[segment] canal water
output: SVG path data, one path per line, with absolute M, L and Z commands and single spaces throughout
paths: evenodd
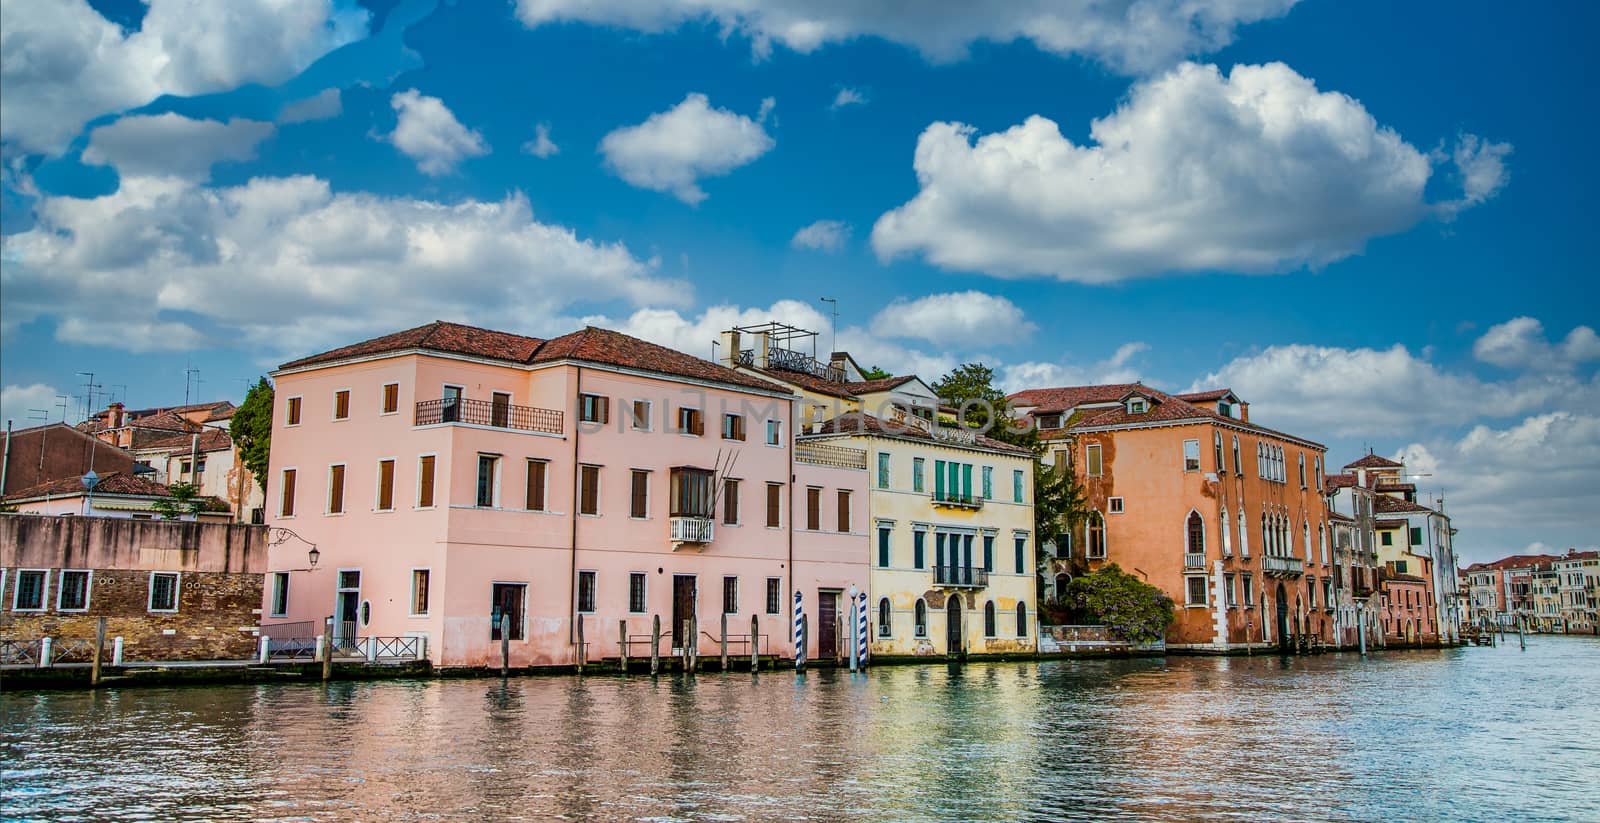
M 679 677 L 537 678 L 106 690 L 98 693 L 0 694 L 1 817 L 10 820 L 624 820 L 1101 820 L 1600 820 L 1600 639 L 1534 636 L 1523 653 L 1514 641 L 1497 647 L 1290 658 L 1181 658 L 878 668 L 865 675 L 821 671 Z

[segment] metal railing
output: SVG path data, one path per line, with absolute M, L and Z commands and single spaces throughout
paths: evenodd
M 1206 564 L 1204 552 L 1186 552 L 1184 555 L 1184 569 L 1204 569 Z
M 317 659 L 318 646 L 317 637 L 278 637 L 272 636 L 264 631 L 263 633 L 267 638 L 268 661 L 311 661 Z
M 1304 569 L 1303 562 L 1300 558 L 1288 556 L 1265 555 L 1261 558 L 1263 571 L 1268 574 L 1285 575 L 1301 575 Z
M 264 624 L 259 627 L 258 635 L 273 638 L 291 638 L 314 637 L 322 633 L 324 625 L 317 621 L 297 621 L 272 624 Z
M 435 399 L 416 402 L 414 424 L 420 426 L 447 423 L 459 423 L 515 430 L 559 434 L 563 432 L 563 411 L 497 403 L 463 398 L 459 399 Z
M 366 651 L 369 660 L 380 661 L 419 660 L 423 658 L 426 652 L 424 638 L 412 636 L 402 637 L 392 637 L 375 636 L 362 639 L 367 644 Z
M 989 581 L 989 571 L 972 567 L 960 566 L 937 566 L 933 567 L 935 585 L 940 586 L 968 588 L 982 588 L 987 586 Z
M 935 491 L 932 496 L 932 503 L 937 506 L 945 506 L 974 509 L 982 509 L 985 500 L 980 496 L 968 494 L 964 494 L 947 491 Z
M 92 663 L 94 659 L 94 641 L 87 639 L 53 639 L 50 664 L 69 663 Z M 107 642 L 102 652 L 102 661 L 110 661 L 112 652 L 111 644 Z
M 668 519 L 670 523 L 671 541 L 677 543 L 705 544 L 711 542 L 713 538 L 713 518 L 706 516 L 673 516 Z
M 0 665 L 24 665 L 37 666 L 39 662 L 42 643 L 41 639 L 27 640 L 0 639 Z
M 825 364 L 806 354 L 769 345 L 767 352 L 767 368 L 808 374 L 821 379 L 837 383 L 845 382 L 845 373 L 842 369 Z M 755 367 L 755 352 L 751 348 L 739 351 L 738 361 L 741 365 Z
M 865 450 L 815 443 L 799 443 L 794 446 L 796 462 L 840 468 L 862 470 L 867 469 L 867 454 Z

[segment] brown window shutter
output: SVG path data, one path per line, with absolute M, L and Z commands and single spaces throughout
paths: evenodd
M 435 468 L 435 456 L 429 455 L 420 458 L 419 473 L 419 485 L 418 506 L 426 508 L 434 506 Z
M 281 511 L 281 516 L 288 517 L 294 515 L 296 475 L 296 470 L 291 469 L 283 471 L 283 481 Z
M 600 397 L 598 399 L 599 423 L 604 424 L 609 423 L 609 397 Z
M 380 461 L 378 507 L 381 510 L 393 509 L 394 468 L 395 464 L 393 460 Z
M 702 414 L 699 410 L 693 410 L 691 414 L 691 430 L 694 435 L 704 435 L 704 418 Z
M 850 492 L 846 490 L 839 490 L 838 495 L 838 531 L 842 533 L 847 533 L 851 531 L 851 509 L 850 511 L 851 499 Z
M 771 527 L 781 527 L 781 503 L 783 486 L 779 484 L 769 484 L 767 488 L 767 519 L 766 526 Z
M 344 481 L 344 473 L 345 467 L 341 465 L 330 467 L 329 504 L 328 512 L 333 513 L 343 513 Z
M 580 508 L 580 514 L 596 514 L 598 510 L 598 467 L 592 466 L 584 466 L 581 471 L 582 484 Z
M 741 441 L 745 440 L 745 421 L 742 415 L 735 418 L 735 439 Z
M 724 524 L 737 524 L 739 520 L 739 481 L 730 479 L 724 482 Z
M 820 530 L 820 503 L 821 489 L 812 488 L 807 490 L 807 528 L 810 530 Z
M 527 466 L 527 487 L 525 503 L 525 509 L 532 511 L 545 511 L 545 493 L 547 464 L 542 461 L 530 460 Z
M 386 384 L 383 389 L 383 411 L 386 413 L 392 413 L 397 411 L 398 407 L 398 384 Z
M 648 500 L 648 484 L 649 472 L 637 471 L 632 471 L 631 506 L 631 516 L 637 518 L 643 518 L 648 516 L 647 504 Z

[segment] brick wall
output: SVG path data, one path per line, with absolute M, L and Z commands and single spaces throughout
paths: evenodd
M 150 570 L 93 569 L 88 612 L 57 612 L 55 608 L 61 569 L 51 569 L 44 612 L 12 612 L 16 568 L 6 569 L 6 591 L 0 616 L 0 635 L 15 639 L 94 639 L 98 617 L 108 617 L 107 648 L 114 636 L 124 637 L 124 661 L 245 659 L 254 653 L 262 601 L 263 575 L 245 573 L 181 572 L 177 613 L 153 613 L 148 611 Z

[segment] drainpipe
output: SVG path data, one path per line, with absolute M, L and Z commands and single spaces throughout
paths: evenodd
M 578 538 L 578 510 L 581 506 L 579 450 L 579 439 L 581 427 L 580 415 L 574 415 L 573 420 L 572 451 L 572 483 L 571 487 L 574 497 L 571 507 L 570 517 L 569 610 L 569 645 L 575 644 L 575 625 L 578 617 L 576 595 L 576 574 Z M 581 411 L 581 382 L 582 366 L 575 366 L 575 391 L 573 396 L 580 399 Z
M 794 460 L 794 448 L 798 432 L 795 427 L 795 401 L 791 399 L 789 403 L 789 412 L 788 419 L 791 424 L 786 434 L 787 441 L 785 446 L 787 454 L 787 462 L 790 479 L 788 491 L 786 495 L 787 507 L 785 527 L 787 546 L 787 578 L 790 582 L 789 591 L 795 591 L 794 564 L 794 536 L 793 519 L 796 478 Z M 785 603 L 790 602 L 792 595 L 784 598 Z M 791 637 L 791 649 L 796 638 Z M 793 621 L 789 621 L 792 633 Z
M 12 422 L 9 418 L 6 422 L 6 428 L 4 452 L 3 459 L 0 459 L 0 496 L 4 495 L 6 480 L 6 474 L 8 467 L 12 436 Z

